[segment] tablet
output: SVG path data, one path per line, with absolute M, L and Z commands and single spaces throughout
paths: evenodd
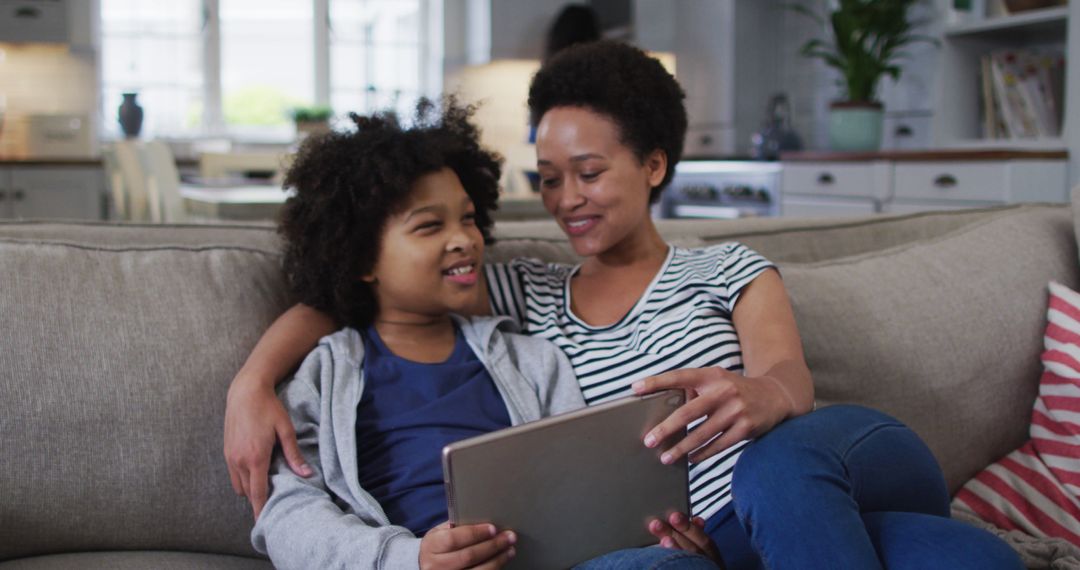
M 643 396 L 628 397 L 453 443 L 443 449 L 443 464 L 450 521 L 455 524 L 491 523 L 501 530 L 514 530 L 518 537 L 516 555 L 507 568 L 565 568 L 615 550 L 658 543 L 646 529 L 649 518 L 664 518 L 673 511 L 689 513 L 687 466 L 685 457 L 671 465 L 661 464 L 659 455 L 685 434 L 680 432 L 654 449 L 644 447 L 643 436 L 685 402 L 683 391 L 672 390 Z

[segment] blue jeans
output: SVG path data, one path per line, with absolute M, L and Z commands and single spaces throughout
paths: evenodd
M 987 532 L 949 518 L 949 495 L 940 468 L 930 451 L 912 430 L 885 414 L 857 406 L 832 406 L 785 422 L 748 446 L 736 464 L 733 477 L 733 503 L 709 519 L 705 528 L 714 539 L 729 569 L 883 568 L 1018 569 L 1024 568 L 1017 554 L 1001 540 Z
M 708 558 L 698 555 L 678 550 L 664 548 L 659 546 L 633 548 L 615 551 L 587 561 L 574 567 L 574 570 L 656 570 L 662 569 L 717 570 L 718 566 Z

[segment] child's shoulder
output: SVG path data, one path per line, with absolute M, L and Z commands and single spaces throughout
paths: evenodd
M 321 338 L 314 349 L 309 353 L 308 358 L 312 358 L 321 352 L 335 360 L 344 360 L 355 363 L 362 363 L 364 351 L 364 338 L 362 332 L 352 327 L 347 326 Z
M 523 333 L 519 324 L 508 316 L 478 316 L 466 317 L 454 315 L 466 336 L 474 344 L 487 350 L 498 344 L 502 344 L 508 352 L 515 353 L 515 360 L 519 361 L 523 358 L 535 357 L 558 349 L 554 344 L 545 339 L 528 335 Z

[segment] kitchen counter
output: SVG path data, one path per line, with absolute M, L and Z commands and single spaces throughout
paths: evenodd
M 781 153 L 780 160 L 784 162 L 866 162 L 877 161 L 910 162 L 964 161 L 1044 160 L 1068 160 L 1068 150 L 1037 150 L 983 149 L 978 150 L 964 149 L 931 149 L 929 150 L 907 150 L 868 152 L 806 151 Z
M 0 156 L 0 166 L 99 166 L 103 163 L 100 157 L 81 157 L 59 158 L 34 158 L 7 156 Z
M 86 166 L 95 167 L 102 166 L 102 157 L 42 157 L 8 156 L 0 155 L 0 166 L 56 167 L 75 166 Z M 194 159 L 176 159 L 177 165 L 182 168 L 187 167 L 198 167 L 198 160 Z

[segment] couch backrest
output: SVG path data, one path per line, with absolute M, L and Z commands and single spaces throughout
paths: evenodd
M 252 555 L 248 539 L 251 521 L 246 503 L 232 493 L 222 455 L 222 421 L 227 385 L 263 331 L 290 302 L 279 269 L 278 242 L 271 228 L 0 222 L 0 538 L 0 560 L 51 552 L 118 549 L 164 549 Z M 740 239 L 781 263 L 822 402 L 853 401 L 876 405 L 910 422 L 930 443 L 954 484 L 978 462 L 1006 451 L 1024 431 L 1036 380 L 1046 280 L 1054 278 L 1077 287 L 1075 247 L 1068 208 L 1022 207 L 986 211 L 841 221 L 769 220 L 663 223 L 663 232 L 683 245 Z M 503 224 L 501 242 L 489 251 L 492 261 L 525 254 L 564 262 L 575 257 L 551 224 Z
M 0 559 L 52 552 L 109 549 L 160 549 L 249 554 L 250 510 L 231 490 L 222 456 L 222 420 L 227 384 L 261 333 L 288 304 L 276 250 L 264 231 L 237 230 L 227 239 L 193 239 L 200 230 L 164 230 L 173 235 L 140 240 L 146 229 L 75 226 L 27 226 L 23 238 L 0 237 L 0 454 Z M 7 225 L 6 236 L 20 233 Z
M 1018 210 L 1056 208 L 1061 206 L 1012 205 L 982 209 L 927 212 L 903 215 L 884 215 L 855 218 L 813 219 L 769 218 L 747 218 L 735 220 L 659 220 L 656 227 L 669 242 L 678 245 L 693 246 L 738 240 L 779 262 L 809 262 L 855 255 L 940 236 L 966 226 L 991 218 L 1014 215 Z M 518 255 L 529 255 L 553 261 L 574 262 L 578 260 L 560 229 L 552 221 L 524 221 L 497 224 L 495 233 L 500 242 L 488 255 L 492 261 L 504 261 Z
M 780 268 L 789 291 L 820 404 L 850 402 L 871 406 L 896 416 L 913 428 L 929 445 L 942 465 L 950 490 L 955 491 L 975 473 L 1026 440 L 1040 373 L 1048 297 L 1046 284 L 1053 279 L 1076 290 L 1080 281 L 1076 243 L 1069 208 L 1018 208 L 1007 215 L 985 218 L 946 234 L 864 254 L 808 263 L 780 263 Z

